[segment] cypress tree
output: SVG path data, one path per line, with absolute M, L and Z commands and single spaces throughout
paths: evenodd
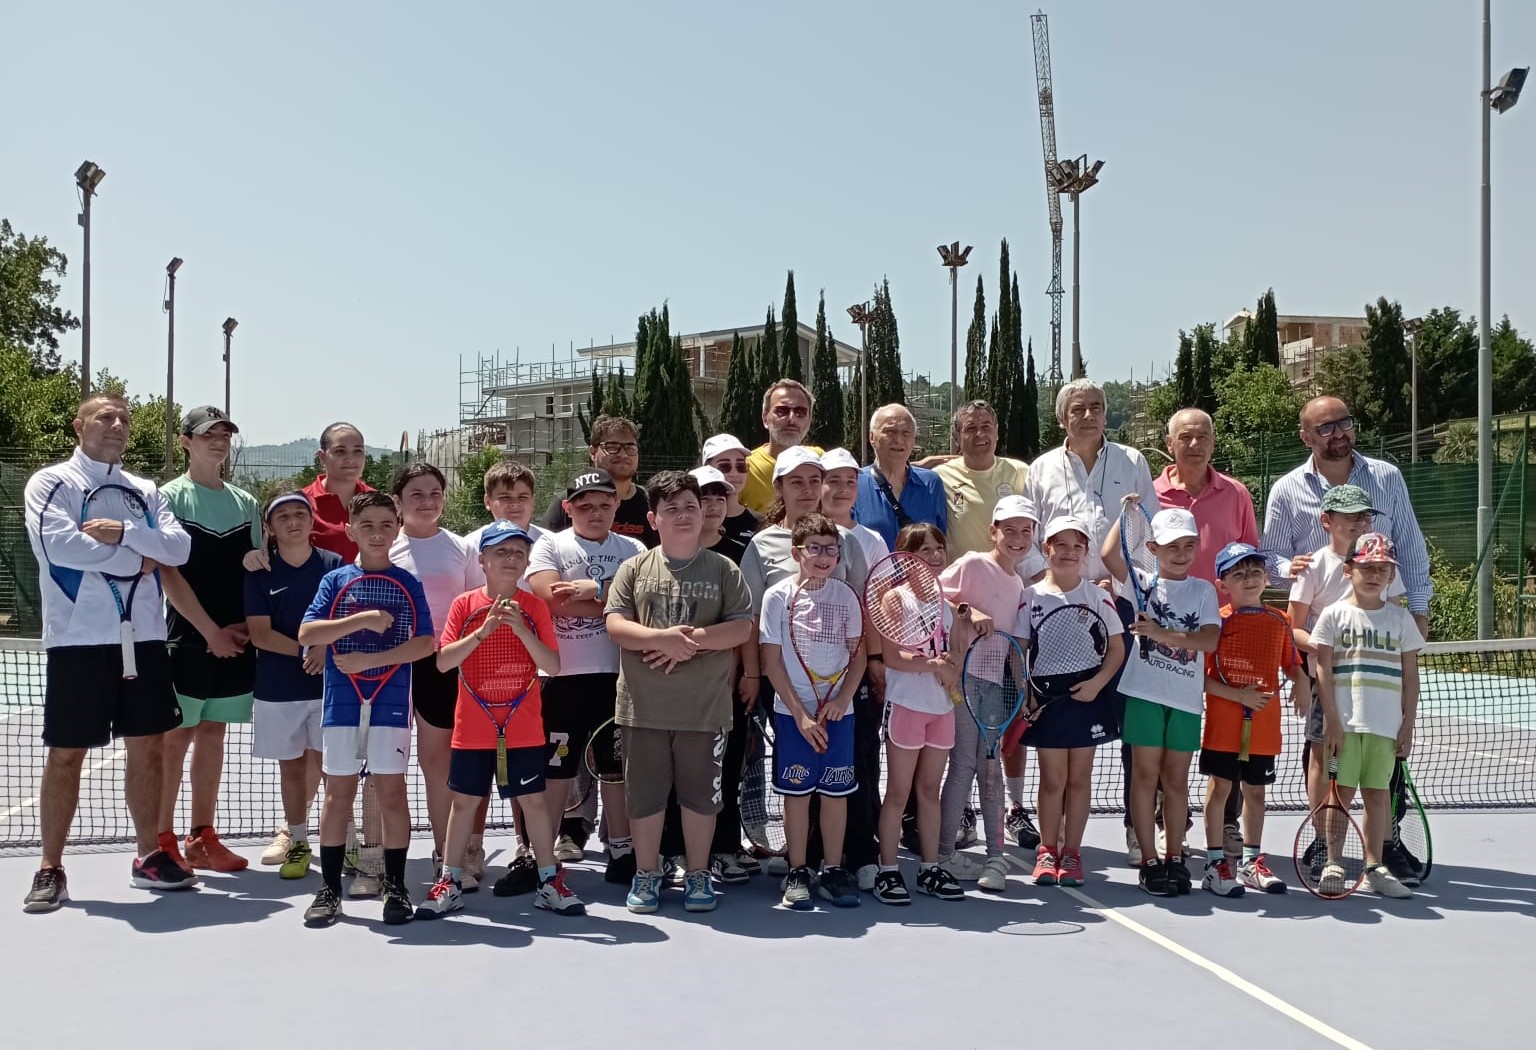
M 886 404 L 906 403 L 899 344 L 899 335 L 887 277 L 876 289 L 874 300 L 874 321 L 869 325 L 870 369 L 870 412 Z
M 1006 398 L 1008 392 L 1000 344 L 1002 338 L 998 316 L 993 314 L 989 334 L 987 384 L 984 396 L 994 407 L 997 413 L 998 437 L 998 448 L 1006 447 L 1008 418 Z M 1003 298 L 1003 308 L 1006 308 L 1006 285 Z
M 1280 347 L 1278 331 L 1278 320 L 1273 289 L 1269 288 L 1259 301 L 1258 322 L 1255 333 L 1254 352 L 1254 364 L 1259 365 L 1267 364 L 1278 368 L 1280 364 Z
M 1217 348 L 1213 324 L 1203 324 L 1196 327 L 1193 339 L 1193 379 L 1194 399 L 1188 403 L 1200 408 L 1214 417 L 1217 405 L 1213 376 L 1213 363 Z
M 780 374 L 775 378 L 789 378 L 803 383 L 805 379 L 805 369 L 799 346 L 797 309 L 793 270 L 789 270 L 787 278 L 782 311 L 782 332 L 779 359 Z
M 754 392 L 755 376 L 751 350 L 737 331 L 733 337 L 725 389 L 723 393 L 718 424 L 722 431 L 733 435 L 749 446 L 755 446 L 764 438 L 759 407 L 759 394 Z
M 816 320 L 816 335 L 812 364 L 812 393 L 815 403 L 814 424 L 810 436 L 811 443 L 824 448 L 833 448 L 841 444 L 844 436 L 844 400 L 837 368 L 836 349 L 827 327 L 824 290 L 819 298 Z
M 759 397 L 769 386 L 780 378 L 782 374 L 779 356 L 780 348 L 774 308 L 771 304 L 767 311 L 763 333 L 758 341 L 756 361 L 757 365 L 757 384 L 755 393 Z
M 633 404 L 626 387 L 626 374 L 624 366 L 621 362 L 616 373 L 609 371 L 606 390 L 602 400 L 602 410 L 605 414 L 633 419 Z
M 983 278 L 978 274 L 973 314 L 966 336 L 966 348 L 964 380 L 964 400 L 987 399 L 986 318 Z
M 1038 456 L 1042 448 L 1039 409 L 1039 390 L 1031 339 L 1027 345 L 1027 367 L 1024 391 L 1024 404 L 1021 416 L 1023 433 L 1013 443 L 1017 457 L 1029 462 Z
M 1175 385 L 1179 407 L 1188 407 L 1196 404 L 1196 396 L 1193 341 L 1188 333 L 1182 330 L 1179 334 L 1179 345 L 1176 358 L 1175 371 Z

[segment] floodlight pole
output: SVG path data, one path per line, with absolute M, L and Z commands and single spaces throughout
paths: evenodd
M 104 178 L 106 172 L 93 162 L 86 160 L 80 165 L 75 174 L 75 180 L 81 196 L 81 211 L 76 218 L 83 231 L 81 344 L 81 371 L 80 392 L 82 399 L 90 393 L 92 380 L 91 361 L 91 205 L 96 189 Z
M 165 423 L 166 430 L 165 439 L 164 467 L 167 479 L 174 474 L 176 442 L 176 414 L 174 396 L 174 375 L 175 293 L 176 275 L 184 260 L 178 257 L 173 257 L 166 267 L 167 281 L 167 292 L 163 307 L 168 316 L 167 349 L 167 373 Z
M 958 374 L 958 298 L 957 283 L 958 269 L 966 265 L 973 246 L 966 246 L 962 251 L 959 241 L 937 247 L 942 265 L 950 270 L 952 308 L 951 327 L 951 386 L 949 412 L 952 420 L 957 406 Z M 953 425 L 951 428 L 951 453 L 959 452 L 955 442 Z
M 868 391 L 867 328 L 874 318 L 872 303 L 864 302 L 847 308 L 850 319 L 859 327 L 861 335 L 860 374 L 860 419 L 859 423 L 861 463 L 869 462 L 870 452 L 868 438 Z
M 224 346 L 223 360 L 224 366 L 224 409 L 226 417 L 231 417 L 231 350 L 232 334 L 238 324 L 236 318 L 230 317 L 223 322 Z

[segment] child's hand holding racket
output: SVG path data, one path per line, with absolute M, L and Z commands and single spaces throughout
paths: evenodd
M 1401 759 L 1406 759 L 1411 753 L 1413 745 L 1414 727 L 1413 721 L 1405 718 L 1396 737 L 1395 748 L 1396 756 Z
M 823 724 L 842 720 L 850 712 L 852 696 L 844 700 L 830 700 L 822 704 L 817 713 L 817 721 Z
M 388 611 L 380 608 L 366 610 L 353 615 L 352 619 L 357 629 L 365 629 L 381 634 L 389 632 L 393 626 L 394 618 Z
M 796 716 L 796 724 L 802 736 L 817 754 L 825 753 L 827 746 L 827 733 L 819 717 L 803 711 Z
M 337 670 L 346 675 L 358 675 L 381 666 L 388 666 L 387 661 L 382 662 L 377 658 L 382 654 L 376 652 L 358 652 L 336 653 L 333 658 Z

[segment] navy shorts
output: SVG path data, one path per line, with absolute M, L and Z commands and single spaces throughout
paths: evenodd
M 1250 755 L 1248 759 L 1241 760 L 1237 752 L 1224 752 L 1202 749 L 1198 762 L 1199 772 L 1209 777 L 1216 777 L 1230 781 L 1239 781 L 1250 786 L 1268 786 L 1276 781 L 1276 756 Z
M 138 677 L 132 680 L 122 679 L 121 645 L 51 647 L 46 650 L 46 678 L 42 735 L 44 746 L 71 749 L 84 749 L 108 745 L 113 738 L 152 736 L 180 727 L 183 718 L 172 682 L 170 656 L 163 640 L 134 643 Z
M 843 719 L 825 724 L 828 741 L 826 753 L 818 754 L 803 737 L 792 716 L 776 711 L 774 715 L 774 740 L 773 790 L 782 795 L 801 796 L 816 793 L 831 797 L 841 797 L 853 794 L 857 787 L 854 763 L 854 716 L 851 712 Z
M 491 787 L 495 785 L 497 753 L 495 749 L 455 749 L 451 753 L 448 787 L 455 793 L 482 798 L 489 797 Z M 508 785 L 498 789 L 502 798 L 509 799 L 542 792 L 546 785 L 545 772 L 547 751 L 542 745 L 507 749 Z
M 618 675 L 614 673 L 587 673 L 544 678 L 541 687 L 543 725 L 548 739 L 546 777 L 551 780 L 571 780 L 584 770 L 584 755 L 588 743 L 605 722 L 615 717 L 616 694 Z
M 1115 690 L 1107 684 L 1091 703 L 1082 703 L 1065 698 L 1047 705 L 1037 722 L 1026 731 L 1022 738 L 1023 744 L 1038 749 L 1072 749 L 1092 747 L 1118 739 L 1120 735 L 1119 718 L 1114 709 Z
M 196 700 L 210 700 L 229 697 L 243 697 L 253 692 L 255 678 L 255 649 L 248 645 L 238 656 L 226 658 L 215 657 L 201 644 L 169 646 L 173 686 L 179 695 Z

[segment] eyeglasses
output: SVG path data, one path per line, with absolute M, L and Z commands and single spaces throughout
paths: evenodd
M 811 557 L 828 557 L 835 558 L 840 555 L 840 543 L 826 544 L 811 544 L 800 545 L 797 549 L 801 550 Z
M 712 465 L 722 473 L 745 473 L 747 470 L 746 460 L 742 459 L 740 460 L 726 461 L 718 461 Z
M 599 443 L 597 447 L 607 455 L 637 455 L 639 447 L 636 442 L 617 442 L 610 441 Z
M 809 417 L 810 409 L 804 406 L 794 405 L 781 405 L 773 406 L 771 413 L 774 417 L 781 419 L 794 418 L 801 419 Z
M 1346 433 L 1355 430 L 1355 421 L 1352 416 L 1346 416 L 1338 419 L 1317 424 L 1314 429 L 1319 436 L 1328 437 L 1338 432 Z

